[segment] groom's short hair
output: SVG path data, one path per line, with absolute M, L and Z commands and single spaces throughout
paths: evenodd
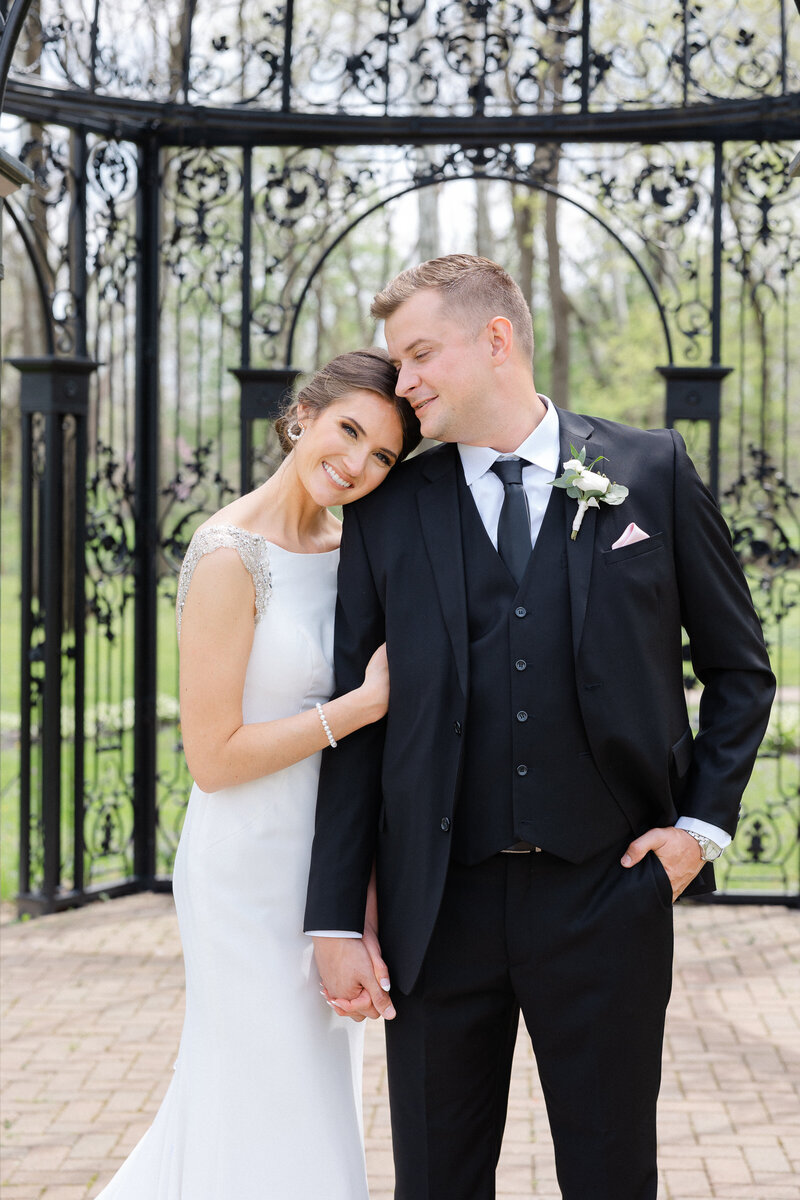
M 416 292 L 423 290 L 440 291 L 450 310 L 465 315 L 476 334 L 485 323 L 498 316 L 506 317 L 512 323 L 517 346 L 522 355 L 532 361 L 534 345 L 531 312 L 519 286 L 501 266 L 489 259 L 467 254 L 452 254 L 424 262 L 401 273 L 374 296 L 370 313 L 377 319 L 387 319 Z

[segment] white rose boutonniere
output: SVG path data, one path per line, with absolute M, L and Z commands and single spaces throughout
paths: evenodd
M 586 466 L 586 451 L 585 447 L 579 452 L 570 444 L 570 450 L 573 457 L 563 464 L 564 474 L 552 482 L 552 486 L 558 487 L 566 490 L 568 496 L 578 500 L 578 510 L 572 525 L 571 539 L 576 540 L 586 511 L 590 507 L 599 508 L 601 501 L 613 505 L 620 505 L 628 495 L 628 487 L 612 482 L 603 474 L 593 471 L 594 466 L 605 456 L 599 456 Z

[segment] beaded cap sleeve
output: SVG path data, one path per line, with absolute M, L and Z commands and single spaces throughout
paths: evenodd
M 255 623 L 259 622 L 266 610 L 272 586 L 271 581 L 268 544 L 263 537 L 230 524 L 218 524 L 199 529 L 192 537 L 180 571 L 178 586 L 176 612 L 177 632 L 180 639 L 183 609 L 195 568 L 203 556 L 221 548 L 235 549 L 252 579 L 255 590 Z

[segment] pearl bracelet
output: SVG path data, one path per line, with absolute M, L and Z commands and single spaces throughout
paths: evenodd
M 322 704 L 320 703 L 316 703 L 315 707 L 321 722 L 331 748 L 335 749 L 338 744 L 332 733 L 328 722 L 323 711 Z

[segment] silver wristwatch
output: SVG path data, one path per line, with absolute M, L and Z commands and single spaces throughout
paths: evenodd
M 700 847 L 702 860 L 705 862 L 713 861 L 719 858 L 724 850 L 712 840 L 706 836 L 686 828 L 685 832 L 695 839 Z

